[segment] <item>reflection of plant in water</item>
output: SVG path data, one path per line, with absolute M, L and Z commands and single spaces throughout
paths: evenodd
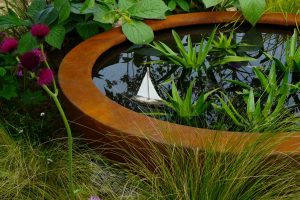
M 194 69 L 199 70 L 200 67 L 204 65 L 205 59 L 208 54 L 211 47 L 212 42 L 215 35 L 216 29 L 214 29 L 205 45 L 205 43 L 204 37 L 201 41 L 198 47 L 195 45 L 193 46 L 190 35 L 188 37 L 188 43 L 187 50 L 184 46 L 178 34 L 173 30 L 172 33 L 179 51 L 179 54 L 178 54 L 172 50 L 172 49 L 162 42 L 153 42 L 153 43 L 152 47 L 160 52 L 165 56 L 173 63 L 179 66 L 181 66 L 188 69 Z M 197 48 L 199 48 L 198 52 L 197 53 Z
M 168 94 L 168 100 L 163 100 L 166 106 L 170 107 L 173 111 L 174 110 L 177 115 L 182 118 L 189 119 L 196 116 L 203 114 L 211 103 L 211 101 L 207 101 L 208 97 L 218 89 L 215 89 L 205 93 L 202 93 L 194 103 L 193 101 L 193 97 L 192 90 L 194 83 L 194 81 L 190 83 L 189 87 L 186 93 L 184 98 L 181 98 L 178 91 L 174 81 L 172 81 L 172 96 Z
M 234 39 L 234 31 L 231 31 L 229 36 L 227 37 L 224 33 L 220 32 L 220 34 L 217 39 L 217 40 L 215 39 L 212 43 L 212 51 L 215 51 L 221 53 L 223 52 L 227 54 L 235 56 L 237 55 L 236 52 L 238 47 L 244 46 L 248 46 L 249 45 L 239 43 L 235 43 L 233 39 Z

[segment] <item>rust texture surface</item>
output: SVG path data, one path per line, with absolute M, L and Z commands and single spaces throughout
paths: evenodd
M 131 138 L 141 141 L 146 138 L 161 144 L 177 143 L 189 147 L 194 147 L 207 148 L 216 143 L 214 148 L 221 151 L 231 145 L 239 149 L 244 145 L 258 138 L 258 134 L 249 134 L 225 131 L 220 131 L 184 126 L 162 121 L 137 113 L 119 105 L 108 98 L 99 91 L 92 81 L 92 70 L 95 63 L 99 56 L 112 47 L 116 46 L 125 41 L 126 37 L 122 33 L 120 28 L 116 28 L 93 37 L 80 44 L 67 54 L 60 66 L 59 73 L 59 82 L 64 95 L 69 103 L 69 110 L 73 120 L 87 129 L 82 133 L 85 138 L 93 140 L 101 140 L 109 134 L 110 140 L 117 140 L 119 136 Z M 150 20 L 147 22 L 155 31 L 165 29 L 191 25 L 224 23 L 231 22 L 235 20 L 243 20 L 239 12 L 204 12 L 202 13 L 183 14 L 170 16 L 165 20 L 158 21 Z M 258 23 L 264 24 L 268 24 L 294 26 L 300 22 L 300 15 L 265 14 Z M 276 151 L 281 152 L 299 153 L 300 133 L 289 135 L 282 133 L 277 136 L 281 138 L 287 138 L 276 147 Z

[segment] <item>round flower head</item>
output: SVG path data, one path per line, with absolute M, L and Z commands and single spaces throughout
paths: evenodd
M 32 71 L 36 69 L 39 66 L 40 62 L 40 57 L 35 53 L 32 51 L 30 52 L 24 53 L 20 58 L 20 62 L 22 66 L 28 70 Z
M 2 53 L 9 53 L 17 49 L 18 43 L 18 41 L 14 38 L 5 38 L 2 42 L 0 46 L 0 49 Z
M 39 73 L 38 78 L 38 84 L 42 86 L 43 85 L 48 85 L 52 83 L 54 79 L 53 73 L 51 69 L 45 68 L 46 69 L 42 69 Z
M 40 58 L 40 62 L 45 62 L 46 61 L 44 56 L 43 55 L 42 51 L 40 49 L 36 49 L 32 51 Z
M 44 24 L 35 24 L 37 25 L 33 25 L 31 28 L 31 34 L 36 37 L 40 38 L 44 38 L 45 37 L 49 34 L 50 30 L 48 26 Z

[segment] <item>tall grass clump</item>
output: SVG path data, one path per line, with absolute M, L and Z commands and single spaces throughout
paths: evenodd
M 175 145 L 164 148 L 158 147 L 149 141 L 151 149 L 148 153 L 133 153 L 134 151 L 127 152 L 127 155 L 131 161 L 129 167 L 134 173 L 143 178 L 140 181 L 138 192 L 147 199 L 184 200 L 245 200 L 264 199 L 268 200 L 275 199 L 300 199 L 300 166 L 299 157 L 294 157 L 274 152 L 274 148 L 285 139 L 276 137 L 271 134 L 263 134 L 251 143 L 245 145 L 243 149 L 236 148 L 244 141 L 229 141 L 220 152 L 220 147 L 224 144 L 216 144 L 213 140 L 209 148 L 201 149 L 197 148 L 193 149 L 184 148 L 180 145 Z
M 2 128 L 0 128 L 0 199 L 26 199 L 64 200 L 69 199 L 68 183 L 67 156 L 67 147 L 62 144 L 65 142 L 54 141 L 50 143 L 42 145 L 41 144 L 33 145 L 30 141 L 24 140 L 17 141 L 11 138 L 9 134 Z M 129 188 L 129 177 L 126 171 L 115 168 L 101 157 L 99 154 L 85 146 L 77 147 L 79 147 L 74 149 L 74 186 L 76 190 L 76 199 L 87 199 L 92 196 L 98 196 L 105 199 L 135 199 L 134 195 L 134 190 Z
M 299 14 L 300 10 L 300 1 L 298 0 L 266 0 L 267 5 L 267 9 L 268 11 L 277 12 L 290 13 Z

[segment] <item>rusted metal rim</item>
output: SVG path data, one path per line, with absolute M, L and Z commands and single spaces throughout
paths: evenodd
M 187 147 L 195 147 L 206 148 L 213 142 L 220 151 L 234 141 L 242 147 L 244 144 L 256 139 L 258 134 L 249 134 L 225 131 L 220 131 L 189 127 L 162 121 L 137 113 L 119 105 L 108 98 L 99 91 L 92 80 L 92 70 L 95 63 L 99 56 L 112 47 L 116 46 L 127 40 L 122 33 L 120 28 L 116 28 L 93 37 L 83 42 L 68 53 L 61 63 L 59 71 L 59 82 L 63 93 L 73 108 L 79 111 L 75 117 L 78 122 L 94 130 L 95 132 L 83 133 L 84 137 L 91 139 L 100 139 L 107 132 L 115 136 L 122 135 L 143 139 L 147 138 L 156 142 L 165 144 L 174 143 L 180 144 Z M 240 12 L 202 12 L 198 13 L 182 14 L 170 16 L 165 20 L 157 21 L 151 20 L 146 22 L 152 27 L 154 31 L 178 27 L 194 25 L 226 23 L 242 19 Z M 300 15 L 288 15 L 276 13 L 263 15 L 259 23 L 264 24 L 291 26 L 296 26 L 300 21 Z M 277 152 L 290 152 L 299 154 L 300 133 L 295 133 L 282 143 L 276 149 Z M 286 137 L 285 133 L 278 136 Z

